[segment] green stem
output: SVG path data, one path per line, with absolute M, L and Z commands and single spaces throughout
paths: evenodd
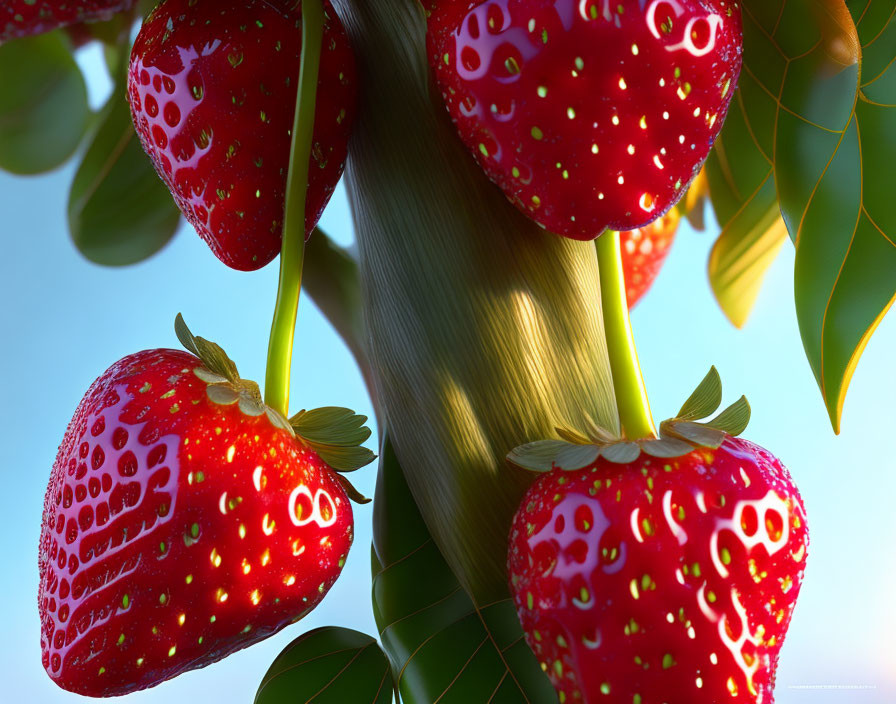
M 288 172 L 279 283 L 268 353 L 265 389 L 265 403 L 288 418 L 290 377 L 293 343 L 301 289 L 305 242 L 305 218 L 309 163 L 311 156 L 312 140 L 323 29 L 323 9 L 321 0 L 302 0 L 302 35 L 301 64 Z
M 650 409 L 631 328 L 621 256 L 620 236 L 618 232 L 607 231 L 597 239 L 597 249 L 600 272 L 600 285 L 604 323 L 615 395 L 622 429 L 625 437 L 633 440 L 657 436 Z

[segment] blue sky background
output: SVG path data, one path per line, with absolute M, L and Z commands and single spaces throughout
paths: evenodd
M 770 449 L 788 465 L 801 490 L 808 511 L 811 539 L 806 579 L 780 664 L 777 703 L 890 704 L 896 700 L 896 609 L 892 595 L 896 581 L 894 560 L 896 461 L 890 440 L 894 430 L 896 318 L 888 317 L 868 347 L 847 400 L 842 436 L 834 436 L 800 341 L 793 305 L 793 250 L 788 244 L 772 269 L 753 316 L 743 332 L 731 328 L 715 304 L 706 279 L 706 261 L 717 227 L 703 234 L 684 227 L 659 280 L 632 316 L 643 368 L 656 417 L 671 416 L 712 364 L 716 364 L 726 385 L 726 404 L 746 392 L 755 412 L 746 436 Z M 0 259 L 0 322 L 5 401 L 0 407 L 0 432 L 5 450 L 0 509 L 1 591 L 6 635 L 0 641 L 0 671 L 8 701 L 63 703 L 80 699 L 55 687 L 41 668 L 37 606 L 37 547 L 44 490 L 59 442 L 78 402 L 93 379 L 119 358 L 142 349 L 177 346 L 171 323 L 180 310 L 195 332 L 224 344 L 246 378 L 262 379 L 277 276 L 277 264 L 250 275 L 226 269 L 186 225 L 162 253 L 141 265 L 116 271 L 87 264 L 74 249 L 67 235 L 65 201 L 74 166 L 40 178 L 16 178 L 0 173 L 0 229 L 5 254 Z M 307 629 L 338 624 L 375 633 L 369 597 L 370 506 L 355 509 L 356 541 L 342 577 L 315 612 L 279 635 L 216 664 L 128 698 L 140 703 L 250 702 L 264 671 L 284 646 Z M 346 349 L 309 300 L 302 300 L 293 365 L 293 406 L 345 405 L 373 415 L 361 379 Z M 343 245 L 352 241 L 352 229 L 344 192 L 340 187 L 321 223 Z M 95 102 L 106 88 L 93 51 L 79 57 L 90 70 Z M 372 496 L 375 471 L 372 466 L 355 474 L 360 491 Z

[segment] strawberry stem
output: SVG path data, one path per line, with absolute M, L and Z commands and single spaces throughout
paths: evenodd
M 265 403 L 288 418 L 290 378 L 293 344 L 302 280 L 305 244 L 305 219 L 309 164 L 311 156 L 316 99 L 323 29 L 323 9 L 321 0 L 302 0 L 302 37 L 301 62 L 287 182 L 279 283 L 268 353 L 265 389 Z
M 604 324 L 617 407 L 624 436 L 632 440 L 657 437 L 633 337 L 627 301 L 621 255 L 620 236 L 618 232 L 608 230 L 598 238 L 596 245 L 600 272 L 600 285 Z

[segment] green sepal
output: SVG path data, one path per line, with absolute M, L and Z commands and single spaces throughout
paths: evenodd
M 317 409 L 301 411 L 294 416 L 289 421 L 297 436 L 307 443 L 328 465 L 338 472 L 351 472 L 366 466 L 377 457 L 372 451 L 362 445 L 371 435 L 370 429 L 366 427 L 367 417 L 356 413 L 350 409 L 339 407 L 323 407 Z
M 197 356 L 208 370 L 234 384 L 241 380 L 235 364 L 220 346 L 201 337 L 194 336 L 186 324 L 182 316 L 179 312 L 175 320 L 175 332 L 178 339 L 185 348 Z
M 722 401 L 722 384 L 717 369 L 713 366 L 684 404 L 676 417 L 663 421 L 660 425 L 660 436 L 634 440 L 617 436 L 586 418 L 586 433 L 565 427 L 555 428 L 561 438 L 531 442 L 518 446 L 505 457 L 510 464 L 529 471 L 543 473 L 558 468 L 564 471 L 574 471 L 590 467 L 600 458 L 616 464 L 627 464 L 635 461 L 642 453 L 659 458 L 673 458 L 683 456 L 701 447 L 718 449 L 727 437 L 740 435 L 748 425 L 751 411 L 747 398 L 743 396 L 713 419 L 706 422 L 697 422 L 715 412 Z
M 206 395 L 214 403 L 221 405 L 238 404 L 241 412 L 250 417 L 265 415 L 274 426 L 284 430 L 295 436 L 295 432 L 289 422 L 279 413 L 264 403 L 259 386 L 255 381 L 241 379 L 235 364 L 220 346 L 201 337 L 194 336 L 179 312 L 175 320 L 175 333 L 184 348 L 198 357 L 204 366 L 193 369 L 194 375 L 207 384 Z
M 350 500 L 358 504 L 367 504 L 373 500 L 360 493 L 348 479 L 342 474 L 336 472 L 336 476 Z
M 538 472 L 550 472 L 554 467 L 554 463 L 560 452 L 571 445 L 563 440 L 543 440 L 528 443 L 518 446 L 507 455 L 507 460 L 513 465 L 529 471 Z
M 746 396 L 742 396 L 739 400 L 727 408 L 714 419 L 706 425 L 727 433 L 732 436 L 738 436 L 746 429 L 749 423 L 751 415 L 751 408 Z
M 694 391 L 682 406 L 677 415 L 677 419 L 684 420 L 695 420 L 705 418 L 715 412 L 721 404 L 722 398 L 722 388 L 721 379 L 715 365 L 710 370 Z

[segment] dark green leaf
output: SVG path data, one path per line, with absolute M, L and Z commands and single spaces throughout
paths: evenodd
M 722 395 L 722 386 L 720 377 L 716 368 L 712 366 L 710 370 L 681 408 L 677 417 L 681 420 L 697 420 L 707 417 L 716 411 L 721 403 Z
M 59 32 L 11 41 L 0 46 L 0 168 L 18 174 L 36 174 L 58 167 L 75 152 L 87 128 L 89 116 L 86 85 L 81 73 Z
M 102 120 L 78 170 L 69 195 L 68 216 L 71 235 L 78 250 L 92 262 L 109 266 L 119 266 L 137 263 L 159 251 L 174 235 L 180 220 L 180 214 L 168 190 L 159 178 L 140 144 L 133 126 L 123 88 L 119 88 L 113 94 L 103 113 Z
M 393 688 L 388 660 L 374 638 L 359 632 L 343 628 L 325 627 L 308 632 L 293 641 L 275 660 L 265 675 L 255 697 L 255 704 L 390 704 L 393 700 Z
M 432 539 L 408 489 L 394 453 L 387 438 L 383 448 L 374 512 L 373 595 L 375 615 L 384 648 L 389 656 L 404 704 L 469 704 L 490 702 L 494 704 L 549 704 L 558 698 L 524 639 L 512 600 L 508 597 L 484 606 L 476 606 L 452 573 Z
M 773 166 L 774 182 L 785 222 L 796 247 L 795 294 L 798 319 L 807 356 L 818 381 L 835 430 L 839 428 L 846 391 L 862 351 L 896 295 L 896 214 L 889 191 L 896 159 L 896 23 L 892 0 L 867 0 L 845 3 L 841 0 L 745 0 L 745 65 L 741 88 L 744 114 L 749 117 L 756 147 Z

